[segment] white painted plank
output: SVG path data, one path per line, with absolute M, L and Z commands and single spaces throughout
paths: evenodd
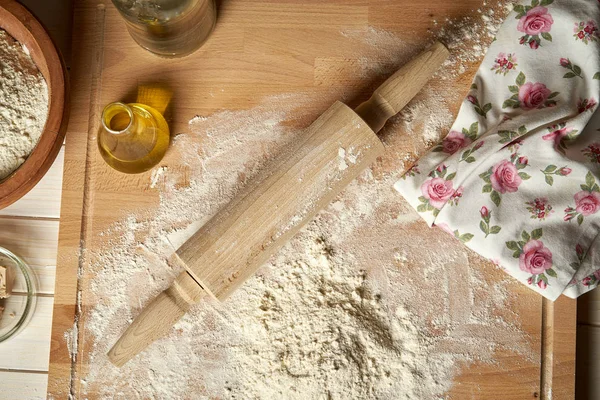
M 0 211 L 0 215 L 21 216 L 35 217 L 60 218 L 61 193 L 63 173 L 64 157 L 64 144 L 55 161 L 46 174 L 30 192 L 14 203 Z
M 0 369 L 9 369 L 37 371 L 48 371 L 51 336 L 51 329 L 53 305 L 53 297 L 39 297 L 37 300 L 37 306 L 32 318 L 27 327 L 16 336 L 4 342 L 0 343 Z
M 33 269 L 38 280 L 40 293 L 50 294 L 54 294 L 55 269 L 57 253 L 59 221 L 50 220 L 38 220 L 18 219 L 8 218 L 0 218 L 0 246 L 4 247 L 23 258 Z M 25 290 L 21 286 L 14 289 L 17 290 Z
M 577 315 L 578 323 L 591 324 L 600 327 L 600 289 L 597 288 L 578 298 L 578 306 Z
M 56 267 L 54 266 L 33 266 L 32 269 L 34 271 L 35 277 L 37 281 L 37 293 L 42 294 L 54 294 Z M 16 280 L 15 284 L 13 288 L 13 292 L 20 293 L 26 293 L 27 289 L 25 281 L 22 279 L 20 280 Z
M 48 380 L 48 373 L 34 373 L 10 371 L 0 371 L 0 400 L 36 400 L 45 399 L 46 395 Z

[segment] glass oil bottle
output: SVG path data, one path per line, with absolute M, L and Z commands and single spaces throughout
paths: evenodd
M 137 43 L 144 48 L 158 55 L 165 57 L 180 57 L 190 54 L 200 47 L 208 38 L 216 25 L 216 7 L 215 0 L 112 0 L 114 5 L 124 18 L 130 34 Z
M 104 109 L 101 118 L 101 126 L 97 138 L 99 150 L 101 155 L 108 165 L 121 172 L 128 173 L 140 173 L 150 169 L 161 161 L 169 145 L 170 138 L 169 127 L 162 114 L 152 107 L 139 103 L 132 103 L 126 104 L 118 102 L 108 104 Z

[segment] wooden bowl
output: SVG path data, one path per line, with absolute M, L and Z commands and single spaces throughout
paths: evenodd
M 45 78 L 48 88 L 49 108 L 48 115 L 43 131 L 37 144 L 25 162 L 11 174 L 0 182 L 0 209 L 6 207 L 20 198 L 36 185 L 45 174 L 56 158 L 64 141 L 68 117 L 67 85 L 66 70 L 56 47 L 41 23 L 23 6 L 13 0 L 0 0 L 0 27 L 22 44 L 28 48 L 32 59 Z

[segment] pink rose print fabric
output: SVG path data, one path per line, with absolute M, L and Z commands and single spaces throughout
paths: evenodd
M 535 219 L 544 220 L 549 217 L 554 211 L 552 206 L 546 198 L 537 198 L 533 200 L 525 203 L 528 207 L 527 206 L 527 210 L 531 213 L 530 218 Z
M 594 20 L 590 20 L 586 21 L 582 21 L 578 23 L 575 23 L 575 32 L 574 36 L 576 40 L 581 40 L 585 44 L 598 40 L 598 28 Z
M 578 131 L 571 127 L 567 127 L 565 122 L 561 122 L 563 123 L 553 125 L 547 128 L 549 133 L 542 136 L 543 140 L 553 141 L 555 150 L 560 152 L 564 154 L 566 148 L 565 141 L 573 139 L 578 132 Z
M 433 178 L 424 182 L 421 188 L 423 195 L 424 199 L 433 207 L 437 209 L 441 209 L 445 204 L 450 197 L 454 194 L 454 190 L 451 181 L 447 181 L 441 178 Z
M 563 294 L 576 297 L 598 286 L 600 282 L 600 115 L 598 104 L 600 97 L 600 1 L 580 0 L 526 0 L 517 5 L 507 18 L 485 56 L 454 122 L 445 138 L 406 172 L 394 186 L 429 225 L 442 229 L 532 289 L 552 300 Z
M 521 177 L 518 175 L 518 171 L 514 164 L 506 160 L 502 160 L 497 164 L 492 167 L 492 172 L 490 177 L 492 188 L 500 193 L 512 192 L 516 192 L 522 181 Z
M 455 131 L 451 131 L 444 140 L 442 145 L 443 151 L 449 154 L 453 154 L 457 151 L 467 146 L 471 143 L 471 140 L 462 133 Z
M 503 74 L 505 77 L 511 70 L 515 70 L 518 66 L 516 57 L 514 53 L 499 53 L 495 60 L 495 64 L 492 66 L 491 70 L 495 71 L 496 74 Z
M 553 0 L 542 0 L 541 2 L 537 0 L 532 0 L 531 4 L 516 5 L 514 9 L 517 13 L 516 18 L 518 19 L 517 30 L 525 34 L 519 38 L 519 43 L 527 45 L 532 49 L 537 49 L 540 45 L 542 39 L 552 42 L 552 36 L 550 32 L 554 23 L 554 19 L 549 11 L 545 6 L 551 4 Z
M 518 97 L 521 106 L 525 109 L 541 108 L 549 97 L 551 92 L 544 84 L 539 82 L 535 83 L 528 82 L 519 87 Z
M 574 197 L 576 205 L 576 211 L 583 216 L 588 216 L 596 213 L 600 205 L 600 193 L 594 192 L 582 191 L 575 194 Z
M 508 88 L 511 93 L 515 93 L 510 98 L 504 101 L 503 108 L 511 107 L 514 108 L 521 108 L 525 110 L 529 110 L 538 108 L 551 107 L 556 105 L 556 100 L 550 100 L 557 96 L 560 92 L 552 92 L 544 83 L 536 82 L 526 82 L 526 77 L 524 73 L 520 72 L 515 81 L 516 85 L 510 85 Z

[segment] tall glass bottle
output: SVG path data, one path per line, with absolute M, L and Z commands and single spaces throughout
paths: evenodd
M 113 4 L 125 19 L 129 32 L 135 41 L 145 49 L 164 57 L 178 57 L 187 55 L 198 49 L 206 40 L 214 28 L 216 21 L 216 9 L 215 0 L 112 0 Z
M 118 102 L 108 104 L 104 109 L 101 118 L 101 126 L 97 139 L 100 154 L 109 165 L 120 172 L 129 173 L 140 173 L 150 169 L 161 161 L 169 145 L 170 136 L 168 125 L 161 113 L 146 104 L 134 103 L 126 104 Z

